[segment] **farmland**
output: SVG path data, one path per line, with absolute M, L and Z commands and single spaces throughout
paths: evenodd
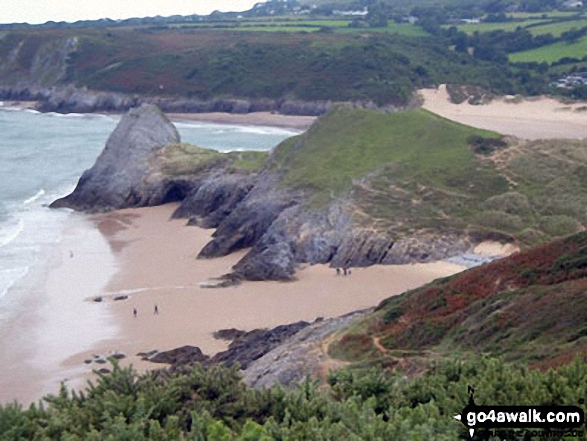
M 550 33 L 555 37 L 560 37 L 563 33 L 568 31 L 572 29 L 578 29 L 587 26 L 587 19 L 584 18 L 579 20 L 563 21 L 547 24 L 536 26 L 532 26 L 527 28 L 529 32 L 533 35 L 542 35 Z
M 303 20 L 292 18 L 284 18 L 282 19 L 268 19 L 242 20 L 230 22 L 183 24 L 174 27 L 181 29 L 208 29 L 253 32 L 308 32 L 327 31 L 337 33 L 368 33 L 372 32 L 381 33 L 386 33 L 411 37 L 421 37 L 429 35 L 418 26 L 407 23 L 400 23 L 390 22 L 387 26 L 381 27 L 350 27 L 351 20 L 345 19 L 331 19 Z
M 574 58 L 581 59 L 587 55 L 587 37 L 584 37 L 573 43 L 560 42 L 530 50 L 510 54 L 509 59 L 512 62 L 540 62 L 552 63 L 564 58 Z
M 475 32 L 489 32 L 498 30 L 509 31 L 515 31 L 518 27 L 525 28 L 529 26 L 538 24 L 549 23 L 549 20 L 541 19 L 532 19 L 523 21 L 490 23 L 489 22 L 483 23 L 470 23 L 457 25 L 457 29 L 471 35 Z M 447 24 L 445 27 L 449 27 Z

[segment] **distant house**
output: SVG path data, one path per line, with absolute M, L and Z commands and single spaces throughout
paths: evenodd
M 461 19 L 460 21 L 461 23 L 470 24 L 476 24 L 481 23 L 481 19 L 479 18 L 472 18 L 470 19 Z
M 563 2 L 562 7 L 566 9 L 575 9 L 582 8 L 583 6 L 583 1 L 579 0 L 565 0 L 567 1 Z
M 418 22 L 419 21 L 418 17 L 412 16 L 404 16 L 406 17 L 402 17 L 402 21 L 405 22 L 412 24 L 414 24 Z
M 348 16 L 356 16 L 354 17 L 360 16 L 364 16 L 368 15 L 368 10 L 369 9 L 365 8 L 362 10 L 333 10 L 333 15 Z

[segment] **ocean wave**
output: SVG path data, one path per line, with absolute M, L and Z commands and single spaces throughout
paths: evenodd
M 62 117 L 66 118 L 69 117 L 78 118 L 82 118 L 86 117 L 86 115 L 81 113 L 69 113 L 65 114 L 56 112 L 50 112 L 46 113 L 47 116 Z
M 24 112 L 34 114 L 41 114 L 41 112 L 33 109 L 22 109 Z
M 14 268 L 0 270 L 0 299 L 2 299 L 11 288 L 28 273 L 30 267 L 20 267 Z
M 17 223 L 7 233 L 0 235 L 0 248 L 5 246 L 9 244 L 18 238 L 24 229 L 24 223 L 22 219 L 19 219 Z
M 36 201 L 40 198 L 46 193 L 44 189 L 40 189 L 35 195 L 27 199 L 23 202 L 23 205 L 28 205 Z
M 260 126 L 231 124 L 196 122 L 191 123 L 181 122 L 174 122 L 174 125 L 179 129 L 200 129 L 211 130 L 213 134 L 226 134 L 235 133 L 261 135 L 285 135 L 294 136 L 303 132 L 300 130 L 289 129 L 267 126 Z

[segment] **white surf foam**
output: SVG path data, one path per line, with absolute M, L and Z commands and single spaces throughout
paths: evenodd
M 20 267 L 14 268 L 0 270 L 0 299 L 2 299 L 12 287 L 28 273 L 30 267 Z
M 22 219 L 20 219 L 11 226 L 7 228 L 7 232 L 0 232 L 0 248 L 5 246 L 17 239 L 24 229 L 24 223 Z M 3 227 L 2 230 L 6 230 Z
M 40 198 L 46 193 L 44 189 L 40 189 L 35 195 L 27 199 L 23 202 L 23 205 L 28 205 L 36 201 Z

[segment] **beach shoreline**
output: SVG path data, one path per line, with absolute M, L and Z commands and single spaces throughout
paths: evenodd
M 254 112 L 242 114 L 215 112 L 207 113 L 165 113 L 173 122 L 190 124 L 199 123 L 212 123 L 216 124 L 267 127 L 304 131 L 312 125 L 317 118 L 314 116 L 286 115 L 272 112 Z M 0 109 L 23 110 L 36 110 L 38 102 L 32 101 L 0 101 Z M 91 112 L 87 115 L 122 115 L 126 112 Z

